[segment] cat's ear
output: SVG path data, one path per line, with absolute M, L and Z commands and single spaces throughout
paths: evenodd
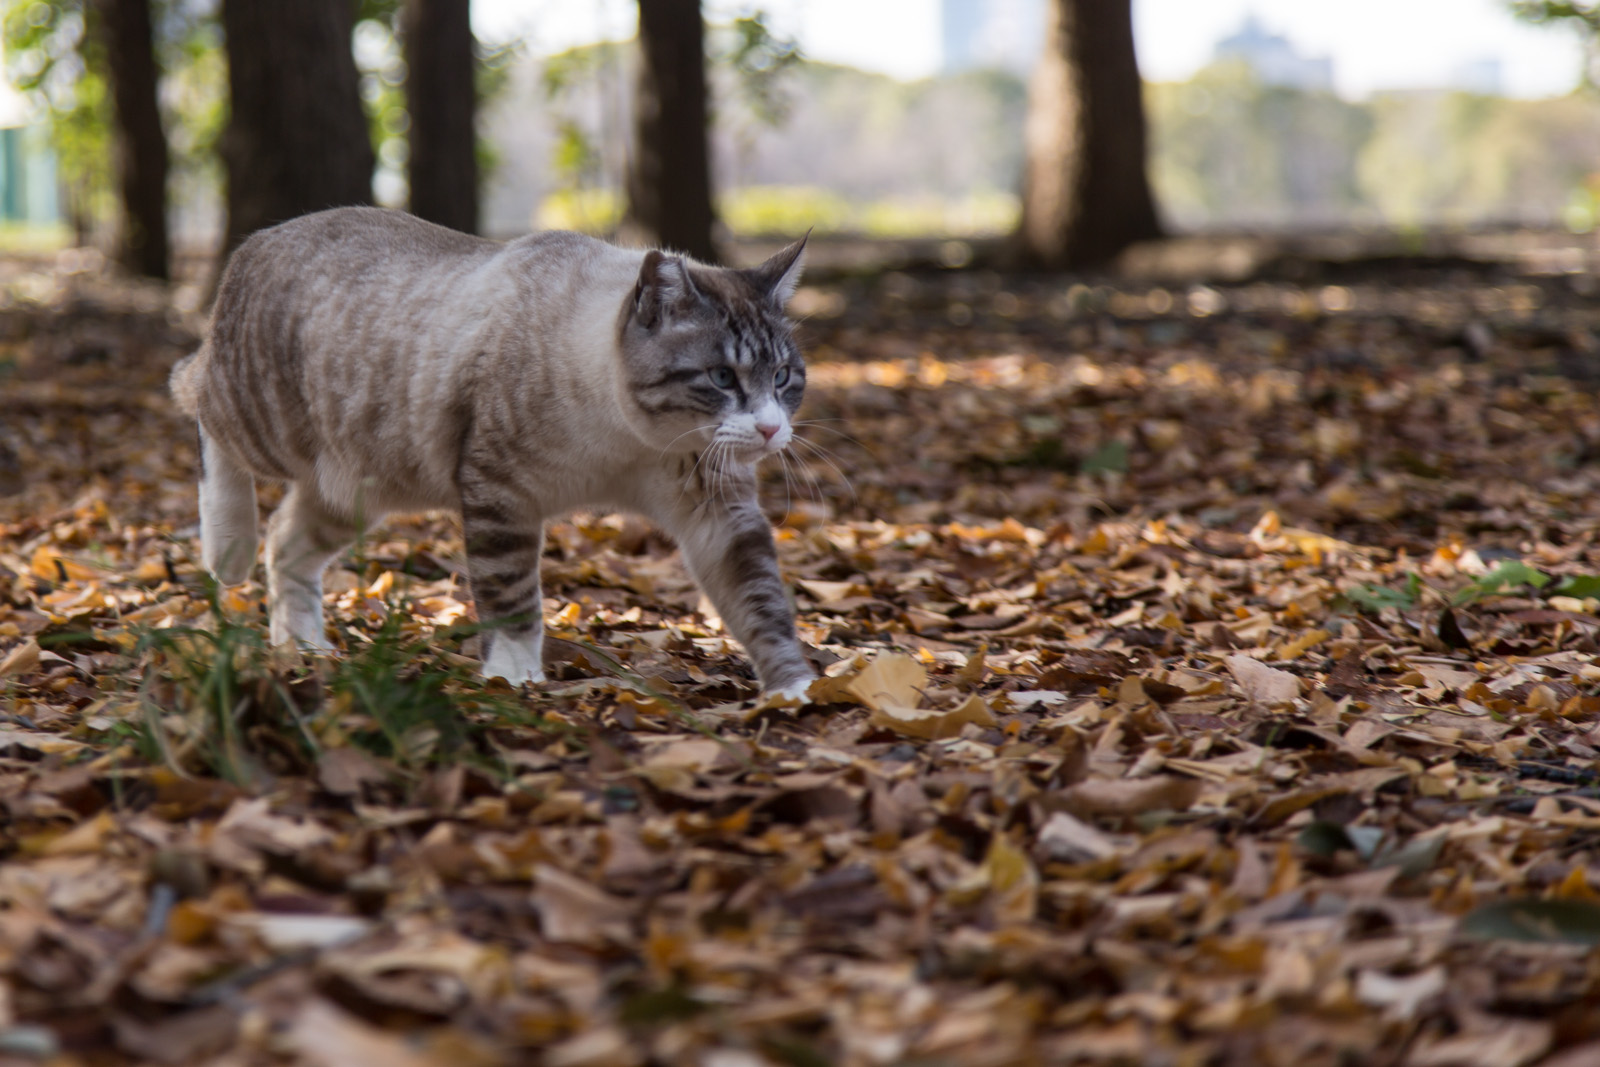
M 665 317 L 687 310 L 698 300 L 699 295 L 690 275 L 686 262 L 681 258 L 669 256 L 657 250 L 650 250 L 645 254 L 636 288 L 634 314 L 645 328 L 652 329 Z
M 752 271 L 755 282 L 779 308 L 783 307 L 793 295 L 798 286 L 803 266 L 805 248 L 810 235 L 809 229 L 805 236 L 790 244 Z

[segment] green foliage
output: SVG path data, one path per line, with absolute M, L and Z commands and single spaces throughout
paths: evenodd
M 604 103 L 606 80 L 619 78 L 622 67 L 621 46 L 609 43 L 577 48 L 544 59 L 541 70 L 541 89 L 557 138 L 552 163 L 560 190 L 540 208 L 539 215 L 570 218 L 570 228 L 608 233 L 620 218 L 621 203 L 616 192 L 622 185 L 622 158 L 606 148 L 619 140 L 622 130 L 608 127 L 614 116 Z
M 133 728 L 140 755 L 184 773 L 212 773 L 247 788 L 259 788 L 275 775 L 305 772 L 326 745 L 347 739 L 407 770 L 421 770 L 437 764 L 480 759 L 487 748 L 483 731 L 500 725 L 538 726 L 538 719 L 507 694 L 489 690 L 450 651 L 474 626 L 408 636 L 405 623 L 410 614 L 403 598 L 391 601 L 376 629 L 346 633 L 347 654 L 305 663 L 299 656 L 267 649 L 259 620 L 231 618 L 212 593 L 210 617 L 204 625 L 150 630 L 141 634 L 135 651 L 145 665 L 140 698 L 146 717 Z
M 1550 578 L 1536 569 L 1519 560 L 1506 560 L 1459 591 L 1452 598 L 1452 605 L 1461 606 L 1526 585 L 1538 590 L 1550 583 Z
M 785 75 L 802 60 L 797 40 L 772 33 L 765 10 L 758 9 L 735 19 L 721 37 L 722 45 L 713 50 L 712 60 L 726 65 L 734 74 L 746 107 L 757 121 L 768 126 L 780 126 L 789 115 L 790 100 L 785 83 Z
M 1554 595 L 1560 595 L 1578 598 L 1600 598 L 1600 576 L 1590 575 L 1563 576 L 1551 590 Z
M 1415 606 L 1420 597 L 1422 586 L 1421 578 L 1416 573 L 1408 573 L 1402 587 L 1398 589 L 1367 583 L 1359 584 L 1344 592 L 1345 599 L 1361 610 L 1375 615 L 1387 607 L 1405 611 Z
M 1510 7 L 1518 17 L 1537 23 L 1566 22 L 1576 24 L 1591 35 L 1600 34 L 1600 3 L 1569 0 L 1511 0 Z
M 1379 223 L 1402 227 L 1495 220 L 1562 220 L 1575 230 L 1590 230 L 1600 218 L 1592 146 L 1600 132 L 1600 115 L 1586 94 L 1543 100 L 1513 100 L 1461 92 L 1386 93 L 1356 104 L 1327 93 L 1264 85 L 1244 65 L 1223 63 L 1206 68 L 1187 82 L 1148 85 L 1146 99 L 1152 130 L 1151 174 L 1164 210 L 1183 226 Z
M 1582 899 L 1546 899 L 1523 898 L 1494 901 L 1480 906 L 1461 919 L 1457 929 L 1465 937 L 1478 940 L 1496 940 L 1589 946 L 1600 946 L 1600 905 Z
M 1106 473 L 1125 474 L 1129 468 L 1129 450 L 1125 441 L 1114 439 L 1106 442 L 1084 459 L 1080 469 L 1082 474 L 1095 474 Z

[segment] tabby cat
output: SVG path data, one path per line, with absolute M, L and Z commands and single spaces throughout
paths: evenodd
M 540 564 L 545 520 L 580 506 L 642 512 L 677 540 L 691 572 L 750 656 L 764 688 L 799 698 L 814 676 L 797 636 L 768 523 L 757 503 L 755 465 L 789 444 L 806 372 L 783 307 L 799 281 L 804 238 L 753 270 L 719 269 L 658 251 L 629 251 L 574 233 L 544 232 L 504 244 L 461 234 L 392 210 L 340 208 L 298 218 L 253 235 L 234 253 L 220 284 L 207 338 L 172 374 L 173 395 L 199 423 L 202 559 L 222 583 L 243 582 L 254 564 L 257 530 L 254 477 L 290 483 L 266 530 L 266 567 L 271 641 L 325 650 L 321 573 L 365 525 L 390 512 L 451 507 L 462 514 L 471 592 L 487 632 L 483 674 L 517 683 L 543 680 Z

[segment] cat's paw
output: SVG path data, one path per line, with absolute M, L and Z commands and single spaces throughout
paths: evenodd
M 810 703 L 808 692 L 811 685 L 816 679 L 812 677 L 808 677 L 785 686 L 769 690 L 764 695 L 768 697 L 774 697 L 787 702 L 793 702 L 803 706 Z
M 496 679 L 502 679 L 514 687 L 525 683 L 538 685 L 548 680 L 542 670 L 526 670 L 519 672 L 514 669 L 509 670 L 491 669 L 486 663 L 482 670 L 482 675 L 485 681 Z
M 485 680 L 501 678 L 513 686 L 519 686 L 525 683 L 538 684 L 547 680 L 542 668 L 542 658 L 538 649 L 516 641 L 500 638 L 493 641 L 489 655 L 482 665 L 482 674 Z

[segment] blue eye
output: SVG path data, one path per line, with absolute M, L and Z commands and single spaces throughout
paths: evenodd
M 722 389 L 731 389 L 736 383 L 737 379 L 733 370 L 726 366 L 719 366 L 711 369 L 709 375 L 713 384 Z
M 774 379 L 774 387 L 777 389 L 783 389 L 788 383 L 792 374 L 788 367 L 780 367 L 776 373 Z

